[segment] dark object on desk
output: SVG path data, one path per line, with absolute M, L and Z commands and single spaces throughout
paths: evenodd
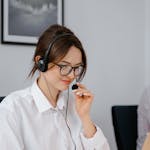
M 118 149 L 119 150 L 136 150 L 137 131 L 137 105 L 121 106 L 119 106 L 115 105 L 117 106 L 112 106 L 112 118 L 114 129 L 115 136 Z
M 2 97 L 0 97 L 0 103 L 5 97 L 4 96 Z

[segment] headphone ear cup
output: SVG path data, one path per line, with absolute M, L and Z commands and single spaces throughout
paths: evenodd
M 43 58 L 40 58 L 40 59 L 37 64 L 38 69 L 42 72 L 43 72 L 47 71 L 47 67 L 48 67 L 47 63 L 45 62 Z

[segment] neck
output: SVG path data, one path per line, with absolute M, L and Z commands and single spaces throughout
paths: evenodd
M 58 95 L 59 95 L 59 91 L 53 87 L 49 85 L 44 75 L 42 77 L 41 75 L 38 79 L 38 85 L 41 90 L 53 107 L 56 107 L 57 103 Z

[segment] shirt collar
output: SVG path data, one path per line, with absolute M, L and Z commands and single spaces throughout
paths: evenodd
M 60 109 L 60 110 L 64 109 L 65 106 L 66 108 L 66 103 L 65 101 L 67 101 L 66 97 L 67 98 L 64 94 L 64 92 L 61 92 L 59 95 L 56 108 L 54 108 L 42 92 L 38 85 L 37 84 L 37 80 L 35 80 L 31 88 L 31 92 L 33 96 L 33 98 L 37 107 L 39 111 L 39 112 L 43 112 L 49 109 Z

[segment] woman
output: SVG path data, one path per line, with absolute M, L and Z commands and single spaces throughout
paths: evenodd
M 69 90 L 69 86 L 74 80 L 81 81 L 85 74 L 87 66 L 86 57 L 84 50 L 81 43 L 71 30 L 61 25 L 52 25 L 43 33 L 39 39 L 33 59 L 34 65 L 29 76 L 33 76 L 36 71 L 40 71 L 38 77 L 31 87 L 20 91 L 17 91 L 7 96 L 0 105 L 0 145 L 2 150 L 47 150 L 109 150 L 109 146 L 100 128 L 93 123 L 90 116 L 90 109 L 94 96 L 86 87 L 78 82 L 77 85 L 77 89 L 73 90 L 73 95 Z

